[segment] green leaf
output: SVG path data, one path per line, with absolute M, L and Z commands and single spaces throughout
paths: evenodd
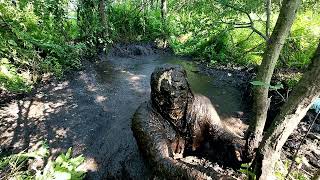
M 284 88 L 282 87 L 284 86 L 280 83 L 277 83 L 277 84 L 273 86 L 274 85 L 270 85 L 261 81 L 253 81 L 249 83 L 255 86 L 262 86 L 266 88 L 270 88 L 270 90 L 276 90 Z
M 65 156 L 67 160 L 68 159 L 71 157 L 72 150 L 72 147 L 70 147 L 67 152 Z
M 13 40 L 8 40 L 8 42 L 10 45 L 17 46 L 16 42 Z
M 283 89 L 283 87 L 284 89 L 283 84 L 279 83 L 273 86 L 270 86 L 270 89 L 274 90 Z
M 68 180 L 72 179 L 71 178 L 71 173 L 63 171 L 55 171 L 54 174 L 55 179 Z
M 243 163 L 242 165 L 241 163 L 241 168 L 249 168 L 250 166 L 250 164 L 248 163 Z
M 264 86 L 265 88 L 269 88 L 270 86 L 270 85 L 265 83 L 261 81 L 253 81 L 249 83 L 255 86 Z
M 74 165 L 76 167 L 77 167 L 83 163 L 85 159 L 82 155 L 79 156 L 75 158 L 72 158 L 70 161 L 70 163 Z

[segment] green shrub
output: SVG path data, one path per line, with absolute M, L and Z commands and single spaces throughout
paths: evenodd
M 20 1 L 16 6 L 10 1 L 0 1 L 0 59 L 6 59 L 6 64 L 2 63 L 1 72 L 0 88 L 8 91 L 15 92 L 27 91 L 36 80 L 44 73 L 52 73 L 59 77 L 70 70 L 79 68 L 81 64 L 80 59 L 84 48 L 84 44 L 75 44 L 74 41 L 77 33 L 77 26 L 74 19 L 68 19 L 63 17 L 68 13 L 64 10 L 65 3 L 49 2 L 36 1 L 34 2 Z M 24 77 L 24 74 L 30 74 L 30 77 Z
M 80 180 L 84 178 L 86 172 L 79 168 L 83 163 L 85 159 L 82 155 L 72 158 L 72 150 L 70 147 L 66 153 L 67 154 L 61 154 L 53 160 L 48 160 L 49 152 L 48 146 L 41 142 L 41 146 L 33 151 L 29 152 L 22 152 L 6 156 L 0 156 L 0 172 L 5 179 L 9 179 L 22 180 L 22 179 L 49 180 L 59 179 L 64 180 Z M 36 161 L 34 160 L 45 162 L 47 161 L 47 164 L 43 167 L 39 169 L 28 169 L 28 162 Z

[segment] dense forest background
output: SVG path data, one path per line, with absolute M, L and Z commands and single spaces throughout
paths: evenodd
M 141 0 L 116 0 L 112 1 L 100 0 L 34 0 L 30 1 L 24 0 L 0 0 L 0 90 L 18 93 L 30 91 L 35 83 L 40 80 L 42 76 L 50 74 L 59 77 L 73 69 L 79 69 L 81 65 L 81 59 L 94 57 L 103 51 L 107 52 L 111 44 L 119 42 L 155 41 L 162 46 L 169 46 L 177 55 L 190 55 L 211 65 L 220 64 L 232 64 L 253 67 L 260 64 L 267 40 L 270 35 L 277 19 L 281 5 L 281 0 L 272 1 L 267 7 L 265 1 L 243 0 L 185 0 L 181 1 L 171 0 L 167 1 Z M 320 16 L 319 9 L 320 3 L 315 0 L 304 0 L 295 20 L 281 54 L 277 67 L 282 68 L 304 69 L 309 63 L 312 55 L 316 48 L 320 33 Z

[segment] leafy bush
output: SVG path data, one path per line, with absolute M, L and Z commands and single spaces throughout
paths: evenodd
M 68 179 L 76 180 L 80 180 L 84 178 L 85 174 L 85 172 L 81 170 L 80 165 L 84 162 L 85 158 L 81 155 L 74 158 L 71 158 L 72 149 L 70 148 L 69 148 L 66 154 L 62 154 L 57 157 L 54 161 L 49 161 L 43 170 L 37 171 L 35 178 L 37 180 L 59 179 L 70 180 Z
M 256 29 L 263 33 L 265 32 L 265 19 L 266 19 L 263 1 L 233 1 L 219 0 L 209 1 L 196 1 L 185 4 L 175 0 L 169 1 L 172 8 L 169 15 L 169 19 L 170 45 L 177 54 L 184 55 L 190 55 L 205 60 L 209 63 L 217 63 L 224 64 L 231 63 L 243 65 L 257 65 L 261 63 L 262 57 L 265 47 L 266 41 L 249 27 L 243 28 L 234 28 L 239 24 L 244 24 L 249 22 L 247 15 L 241 11 L 245 11 L 249 13 Z M 319 7 L 319 4 L 314 1 L 305 1 L 302 6 L 295 21 L 291 31 L 290 36 L 286 42 L 282 51 L 281 61 L 277 66 L 284 66 L 302 68 L 306 67 L 309 63 L 312 55 L 317 45 L 318 40 L 320 36 L 319 31 L 320 17 L 315 7 Z M 274 27 L 279 11 L 279 5 L 276 3 L 272 3 L 271 26 Z
M 15 92 L 27 91 L 32 83 L 36 82 L 38 78 L 44 73 L 52 73 L 60 78 L 66 72 L 72 69 L 76 69 L 80 67 L 80 58 L 82 54 L 83 44 L 75 44 L 73 39 L 76 33 L 74 20 L 63 18 L 67 12 L 63 9 L 67 4 L 60 2 L 24 1 L 20 1 L 15 4 L 10 1 L 0 1 L 0 59 L 6 59 L 6 64 L 2 63 L 1 72 L 0 88 L 9 91 Z M 23 74 L 29 74 L 29 76 L 23 76 Z
M 164 35 L 163 25 L 161 21 L 161 16 L 160 11 L 155 10 L 145 11 L 145 12 L 139 8 L 139 4 L 134 3 L 130 1 L 126 1 L 128 2 L 122 3 L 114 4 L 108 9 L 111 16 L 109 16 L 109 22 L 111 27 L 110 36 L 112 40 L 117 42 L 122 41 L 126 42 L 143 41 L 155 40 L 155 39 Z
M 287 179 L 286 175 L 287 176 L 289 170 L 290 170 L 290 174 L 288 176 L 290 179 L 297 180 L 308 180 L 311 178 L 304 173 L 304 172 L 300 170 L 301 168 L 302 162 L 302 158 L 298 157 L 294 159 L 295 163 L 297 163 L 297 164 L 299 168 L 295 169 L 290 169 L 290 164 L 291 164 L 289 160 L 285 160 L 284 163 L 280 160 L 277 163 L 277 165 L 275 171 L 275 176 L 276 176 L 278 180 L 283 180 Z
M 47 180 L 51 180 L 55 179 L 68 180 L 72 179 L 75 180 L 82 180 L 85 176 L 85 172 L 79 168 L 83 163 L 85 159 L 82 155 L 72 158 L 72 150 L 70 147 L 66 153 L 67 154 L 61 154 L 54 160 L 47 160 L 49 153 L 48 146 L 41 142 L 41 146 L 35 150 L 31 152 L 22 152 L 14 154 L 7 156 L 0 156 L 0 170 L 1 178 L 8 179 L 24 179 Z M 29 163 L 35 161 L 41 161 L 43 162 L 48 161 L 46 165 L 39 169 L 31 169 L 27 167 Z
M 31 86 L 27 83 L 27 80 L 20 75 L 18 74 L 16 69 L 6 58 L 2 58 L 0 61 L 0 89 L 7 91 L 18 93 L 23 92 L 27 92 L 31 90 Z

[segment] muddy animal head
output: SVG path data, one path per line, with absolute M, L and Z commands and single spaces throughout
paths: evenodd
M 151 76 L 151 98 L 152 102 L 155 107 L 161 114 L 165 118 L 169 120 L 180 130 L 184 129 L 185 124 L 184 119 L 187 107 L 189 102 L 193 99 L 193 95 L 187 81 L 186 72 L 181 66 L 169 65 L 164 65 L 155 69 Z

